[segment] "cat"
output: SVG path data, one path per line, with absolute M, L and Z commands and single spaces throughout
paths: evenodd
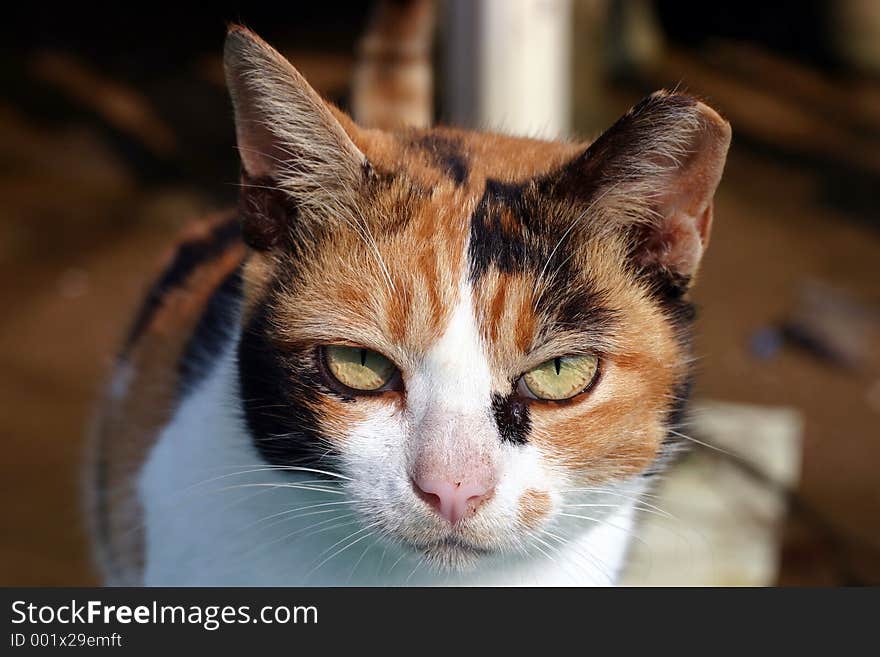
M 687 94 L 660 91 L 641 101 L 592 143 L 556 143 L 440 127 L 389 131 L 362 127 L 318 95 L 287 60 L 245 27 L 229 28 L 224 57 L 242 168 L 239 208 L 190 229 L 138 314 L 101 404 L 96 430 L 93 497 L 96 552 L 106 583 L 137 585 L 609 585 L 618 579 L 644 492 L 679 444 L 678 429 L 692 379 L 690 340 L 694 310 L 688 294 L 710 237 L 714 193 L 721 177 L 732 131 L 719 113 Z

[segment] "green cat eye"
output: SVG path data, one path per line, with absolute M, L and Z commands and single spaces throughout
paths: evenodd
M 528 392 L 537 399 L 559 401 L 569 399 L 586 390 L 594 380 L 598 372 L 599 360 L 595 355 L 562 356 L 546 361 L 537 367 L 524 374 L 521 380 Z
M 367 391 L 375 391 L 387 384 L 396 372 L 396 367 L 390 360 L 380 354 L 365 348 L 333 345 L 329 345 L 324 348 L 324 356 L 327 368 L 332 376 L 341 384 L 354 390 Z

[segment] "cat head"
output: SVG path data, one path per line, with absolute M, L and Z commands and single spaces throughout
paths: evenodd
M 693 311 L 686 297 L 709 239 L 714 191 L 720 179 L 730 138 L 730 127 L 715 111 L 688 95 L 658 92 L 639 103 L 592 144 L 552 143 L 442 128 L 389 133 L 361 128 L 319 96 L 281 55 L 244 28 L 231 29 L 224 57 L 242 164 L 241 214 L 245 239 L 253 251 L 244 271 L 243 329 L 238 356 L 243 411 L 257 450 L 268 463 L 334 471 L 368 525 L 391 540 L 421 552 L 430 563 L 461 569 L 484 555 L 527 549 L 547 528 L 562 525 L 570 505 L 592 491 L 612 491 L 651 472 L 666 452 L 690 379 L 689 329 Z M 627 499 L 621 494 L 598 506 L 612 508 Z M 572 532 L 590 532 L 591 523 L 580 523 Z

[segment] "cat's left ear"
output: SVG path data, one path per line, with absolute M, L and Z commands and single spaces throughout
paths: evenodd
M 730 125 L 713 109 L 686 94 L 658 92 L 642 101 L 604 133 L 581 155 L 559 172 L 551 182 L 552 187 L 585 198 L 599 230 L 626 230 L 630 236 L 634 258 L 640 266 L 660 269 L 687 283 L 695 273 L 709 240 L 713 214 L 713 196 L 721 178 L 731 137 Z
M 224 51 L 224 62 L 227 84 L 234 108 L 238 147 L 244 172 L 243 203 L 245 207 L 244 226 L 246 239 L 259 249 L 273 246 L 283 233 L 302 229 L 304 223 L 325 221 L 349 212 L 356 203 L 367 160 L 354 143 L 342 122 L 353 132 L 355 126 L 347 117 L 324 102 L 299 73 L 283 56 L 246 28 L 234 24 L 228 31 Z

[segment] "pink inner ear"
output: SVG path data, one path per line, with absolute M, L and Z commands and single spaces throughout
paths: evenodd
M 249 177 L 257 178 L 286 173 L 290 161 L 295 160 L 302 165 L 301 178 L 311 177 L 313 187 L 324 188 L 332 191 L 359 179 L 363 156 L 330 108 L 281 54 L 245 28 L 233 27 L 228 33 L 224 54 L 224 62 L 227 84 L 235 110 L 237 138 L 241 161 Z
M 661 195 L 659 211 L 660 220 L 647 244 L 647 252 L 643 256 L 644 260 L 657 263 L 669 270 L 687 277 L 694 276 L 709 241 L 713 215 L 713 197 L 722 172 L 730 137 L 729 127 L 710 109 L 700 104 L 699 108 L 705 119 L 703 129 L 694 140 L 691 149 L 691 155 L 678 168 L 670 173 L 667 191 Z
M 656 231 L 654 239 L 649 241 L 646 259 L 657 263 L 670 270 L 686 276 L 691 276 L 696 271 L 708 242 L 712 218 L 712 203 L 710 202 L 697 217 L 677 207 L 667 215 Z
M 687 140 L 686 156 L 675 163 L 656 183 L 655 189 L 660 190 L 657 209 L 659 220 L 652 229 L 653 235 L 648 239 L 643 259 L 659 264 L 668 270 L 689 278 L 695 274 L 704 252 L 708 245 L 713 215 L 713 198 L 721 177 L 731 136 L 730 127 L 716 112 L 698 101 L 692 109 L 696 114 L 698 128 L 692 128 Z
M 240 159 L 245 170 L 251 178 L 272 177 L 278 161 L 283 159 L 284 153 L 276 148 L 273 138 L 267 130 L 261 126 L 259 120 L 247 118 L 239 121 L 237 129 L 237 139 Z

